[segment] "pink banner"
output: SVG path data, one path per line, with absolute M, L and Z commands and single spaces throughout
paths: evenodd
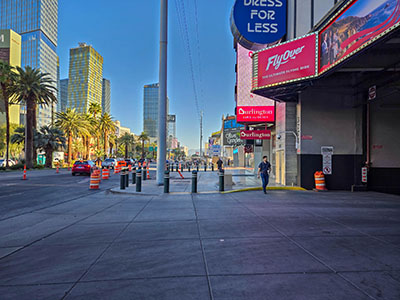
M 236 113 L 237 117 L 237 122 L 274 122 L 275 120 L 275 107 L 273 106 L 238 106 L 237 109 Z
M 314 34 L 264 50 L 258 53 L 258 80 L 257 87 L 271 86 L 272 85 L 302 79 L 316 75 L 316 57 L 317 53 L 316 34 Z
M 241 130 L 240 133 L 240 138 L 244 140 L 267 140 L 271 139 L 271 131 L 269 130 Z

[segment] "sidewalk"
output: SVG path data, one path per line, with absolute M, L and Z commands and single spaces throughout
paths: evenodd
M 267 195 L 257 192 L 224 195 L 218 194 L 146 196 L 119 195 L 100 192 L 48 208 L 0 221 L 0 298 L 4 300 L 59 299 L 156 300 L 259 300 L 272 299 L 277 300 L 400 299 L 400 197 L 375 193 L 322 193 L 282 191 L 272 191 Z
M 260 180 L 254 174 L 248 170 L 242 169 L 229 169 L 225 171 L 225 175 L 232 176 L 233 185 L 229 185 L 226 183 L 230 180 L 225 180 L 225 191 L 229 191 L 253 188 L 259 188 L 261 184 Z M 198 185 L 197 187 L 198 193 L 218 193 L 219 189 L 219 178 L 218 171 L 209 171 L 205 172 L 201 170 L 198 174 Z M 191 193 L 192 177 L 192 172 L 181 172 L 184 178 L 183 180 L 177 172 L 170 172 L 170 193 Z M 154 178 L 150 180 L 142 181 L 142 194 L 153 195 L 159 195 L 163 194 L 164 188 L 163 186 L 158 186 Z M 136 194 L 136 186 L 131 184 L 131 174 L 130 176 L 130 186 L 124 190 L 122 190 L 118 187 L 112 188 L 110 192 L 128 194 Z M 268 187 L 281 187 L 282 189 L 286 188 L 271 181 Z

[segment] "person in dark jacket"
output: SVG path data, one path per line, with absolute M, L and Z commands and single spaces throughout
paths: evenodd
M 262 185 L 264 194 L 267 194 L 266 189 L 269 182 L 269 174 L 271 171 L 271 165 L 268 161 L 268 159 L 266 155 L 265 157 L 264 155 L 263 160 L 259 165 L 258 170 L 258 177 L 259 179 L 261 175 L 262 183 Z
M 220 157 L 217 162 L 218 170 L 221 170 L 223 166 L 223 162 Z

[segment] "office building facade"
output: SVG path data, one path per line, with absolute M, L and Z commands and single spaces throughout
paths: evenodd
M 64 79 L 60 80 L 60 87 L 59 92 L 60 96 L 58 104 L 58 111 L 61 112 L 65 112 L 68 105 L 68 85 L 69 79 Z
M 144 90 L 143 113 L 143 131 L 151 137 L 156 138 L 158 137 L 158 115 L 159 107 L 158 109 L 159 103 L 159 83 L 144 85 Z M 169 100 L 167 97 L 167 114 L 168 116 L 169 104 Z
M 13 31 L 11 30 L 0 30 L 0 60 L 7 62 L 14 67 L 21 65 L 21 36 Z M 10 123 L 16 124 L 20 124 L 20 105 L 9 105 L 9 117 Z M 6 123 L 5 114 L 5 109 L 3 101 L 0 101 L 0 126 Z
M 102 112 L 105 113 L 111 114 L 111 85 L 110 80 L 103 78 L 102 85 Z
M 57 87 L 57 56 L 56 52 L 57 48 L 58 12 L 58 0 L 0 0 L 0 29 L 11 29 L 21 35 L 22 39 L 22 44 L 21 65 L 39 69 L 44 73 L 48 73 L 54 82 L 54 86 Z M 54 111 L 51 106 L 38 106 L 37 123 L 38 127 L 51 123 L 52 115 Z
M 95 103 L 102 104 L 102 94 L 103 72 L 103 57 L 91 46 L 81 42 L 77 48 L 70 49 L 69 77 L 68 88 L 68 107 L 76 109 L 77 112 L 86 113 L 88 112 L 90 103 Z

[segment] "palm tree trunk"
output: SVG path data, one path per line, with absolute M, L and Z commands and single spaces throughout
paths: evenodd
M 142 140 L 142 159 L 144 159 L 144 140 Z
M 6 122 L 6 168 L 10 167 L 9 166 L 9 151 L 10 133 L 10 129 L 9 110 L 9 105 L 8 98 L 5 85 L 2 84 L 3 97 L 4 101 L 5 108 Z
M 104 160 L 107 156 L 108 158 L 107 151 L 108 139 L 107 132 L 104 132 Z
M 125 158 L 128 158 L 128 145 L 126 142 L 125 147 Z
M 52 149 L 50 147 L 45 149 L 46 162 L 45 166 L 48 168 L 51 168 L 52 166 Z
M 72 134 L 70 131 L 68 134 L 68 164 L 72 163 L 71 162 L 72 154 Z
M 25 153 L 26 165 L 28 169 L 33 167 L 33 150 L 34 146 L 33 139 L 33 133 L 34 123 L 35 111 L 34 113 L 35 107 L 34 102 L 28 98 L 27 103 L 26 123 L 25 128 L 26 131 L 25 136 Z

